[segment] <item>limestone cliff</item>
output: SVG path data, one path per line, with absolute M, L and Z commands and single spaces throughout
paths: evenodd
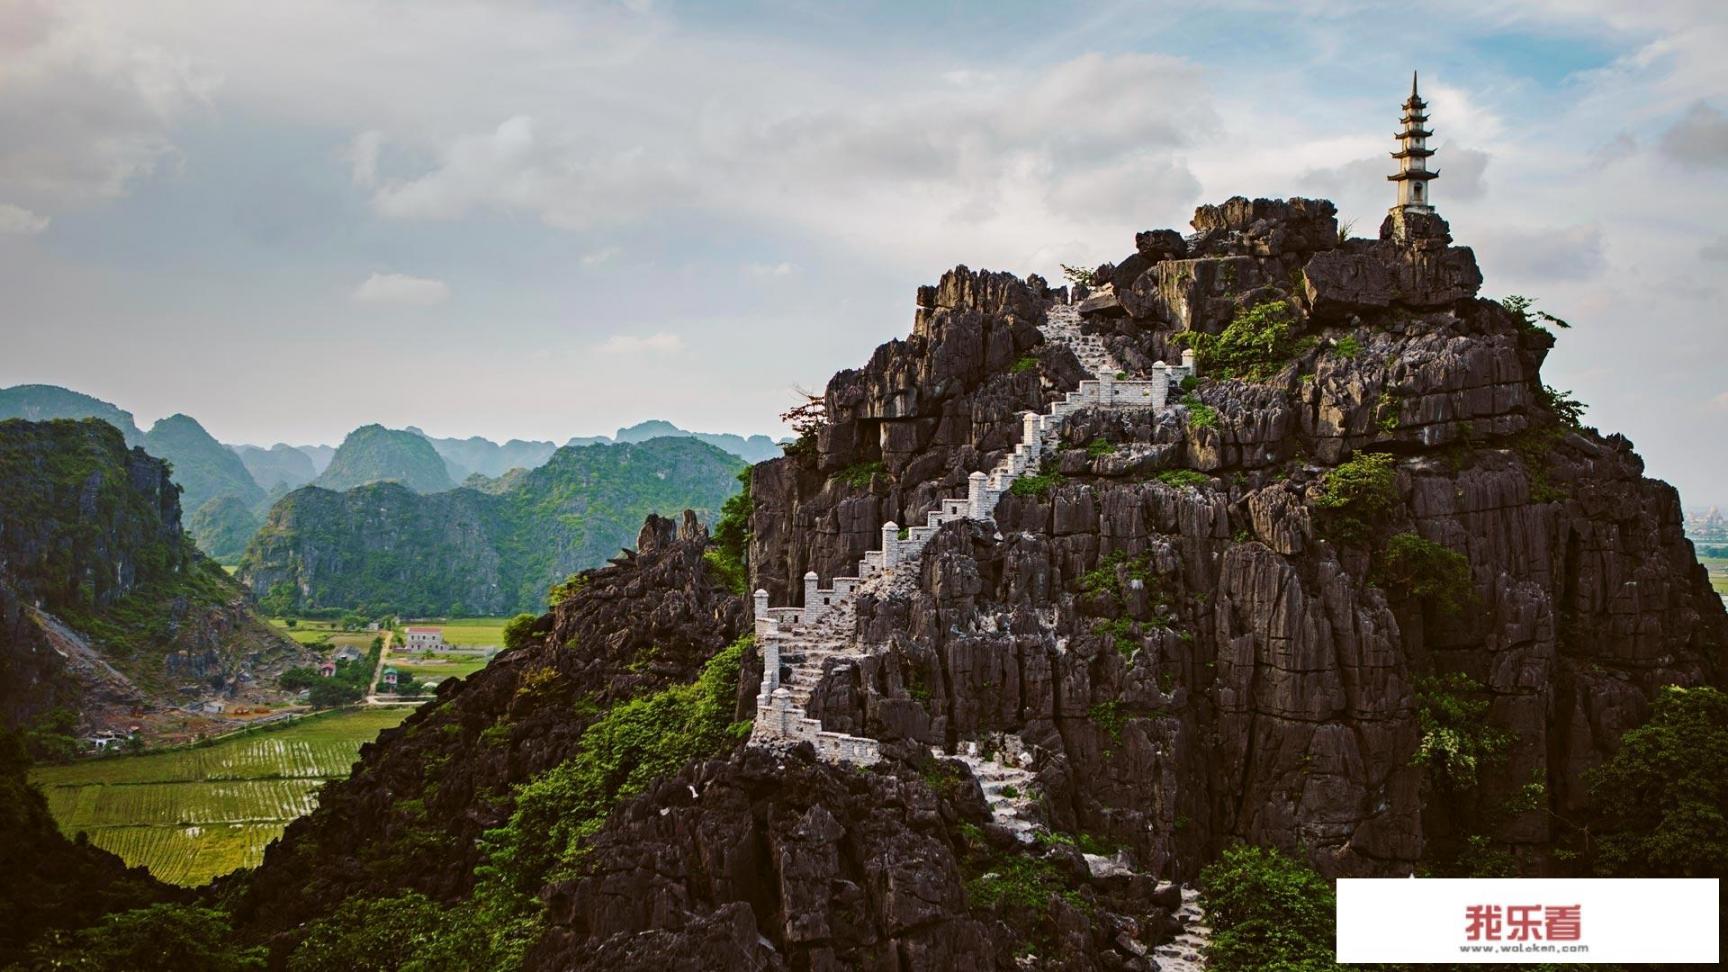
M 252 612 L 239 589 L 182 533 L 179 493 L 164 462 L 125 445 L 119 431 L 103 420 L 0 421 L 0 579 L 0 722 L 25 726 L 58 707 L 76 711 L 89 728 L 123 729 L 132 724 L 154 725 L 153 716 L 179 704 L 261 686 L 273 670 L 306 660 L 305 651 L 265 626 Z

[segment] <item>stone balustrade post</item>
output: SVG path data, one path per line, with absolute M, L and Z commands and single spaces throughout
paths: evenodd
M 753 593 L 754 603 L 754 617 L 758 619 L 768 618 L 769 596 L 765 589 L 758 589 Z
M 1162 408 L 1167 404 L 1169 388 L 1169 367 L 1164 361 L 1156 361 L 1152 367 L 1152 403 L 1155 408 Z
M 818 597 L 819 579 L 817 573 L 813 570 L 807 572 L 804 576 L 804 597 L 803 618 L 806 623 L 813 621 L 820 612 L 819 595 Z
M 1198 377 L 1198 371 L 1195 352 L 1193 348 L 1186 348 L 1182 353 L 1182 366 L 1187 369 L 1190 375 Z
M 988 481 L 988 476 L 983 472 L 977 471 L 968 475 L 968 498 L 969 516 L 973 519 L 983 519 L 986 513 Z
M 884 523 L 881 528 L 882 544 L 882 564 L 885 571 L 895 566 L 898 562 L 897 549 L 899 526 L 891 520 Z
M 1115 375 L 1107 371 L 1100 375 L 1099 382 L 1099 403 L 1107 407 L 1113 404 L 1115 391 Z
M 1023 414 L 1023 442 L 1027 448 L 1028 457 L 1037 458 L 1041 453 L 1040 416 L 1035 412 L 1029 411 Z
M 763 666 L 762 694 L 771 698 L 776 689 L 780 688 L 780 673 L 781 665 L 779 639 L 767 639 L 762 642 Z

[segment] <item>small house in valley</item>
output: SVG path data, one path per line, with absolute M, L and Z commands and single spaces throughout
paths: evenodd
M 345 661 L 352 662 L 360 661 L 364 656 L 359 648 L 349 645 L 338 649 L 334 655 L 335 662 L 341 662 Z
M 438 627 L 426 626 L 412 626 L 407 629 L 407 650 L 411 652 L 426 652 L 440 650 L 446 647 L 442 634 L 442 629 Z
M 334 676 L 336 668 L 335 662 L 331 660 L 326 660 L 319 665 L 319 672 L 322 677 L 329 678 Z
M 388 667 L 384 669 L 382 678 L 383 684 L 389 686 L 395 686 L 398 681 L 398 671 L 393 667 Z

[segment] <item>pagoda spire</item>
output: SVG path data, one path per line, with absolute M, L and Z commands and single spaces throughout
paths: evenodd
M 1403 103 L 1402 130 L 1394 136 L 1400 143 L 1399 150 L 1390 155 L 1399 162 L 1399 172 L 1386 178 L 1397 183 L 1397 201 L 1392 210 L 1410 213 L 1433 213 L 1427 183 L 1439 175 L 1438 170 L 1427 170 L 1426 161 L 1435 151 L 1427 147 L 1427 140 L 1433 133 L 1424 127 L 1427 121 L 1426 104 L 1419 96 L 1417 73 L 1413 71 L 1410 97 Z

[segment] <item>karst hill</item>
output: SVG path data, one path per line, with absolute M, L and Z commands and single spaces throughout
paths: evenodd
M 1424 206 L 1389 215 L 1377 239 L 1345 239 L 1328 201 L 1234 199 L 1196 211 L 1192 234 L 1150 230 L 1121 261 L 1077 273 L 1074 287 L 958 267 L 919 292 L 914 331 L 831 381 L 784 457 L 758 464 L 711 539 L 695 520 L 649 519 L 635 550 L 560 587 L 553 612 L 512 633 L 514 648 L 376 743 L 234 894 L 242 929 L 289 955 L 376 914 L 430 906 L 444 940 L 497 964 L 563 968 L 783 968 L 1176 968 L 1195 901 L 1178 887 L 1235 842 L 1276 848 L 1327 875 L 1464 874 L 1492 859 L 1503 872 L 1548 875 L 1582 867 L 1576 824 L 1594 819 L 1588 777 L 1650 713 L 1662 686 L 1723 686 L 1728 618 L 1692 555 L 1673 488 L 1647 477 L 1629 441 L 1582 425 L 1578 403 L 1543 384 L 1540 365 L 1555 339 L 1526 302 L 1482 299 L 1475 256 Z M 733 586 L 742 561 L 756 604 Z

